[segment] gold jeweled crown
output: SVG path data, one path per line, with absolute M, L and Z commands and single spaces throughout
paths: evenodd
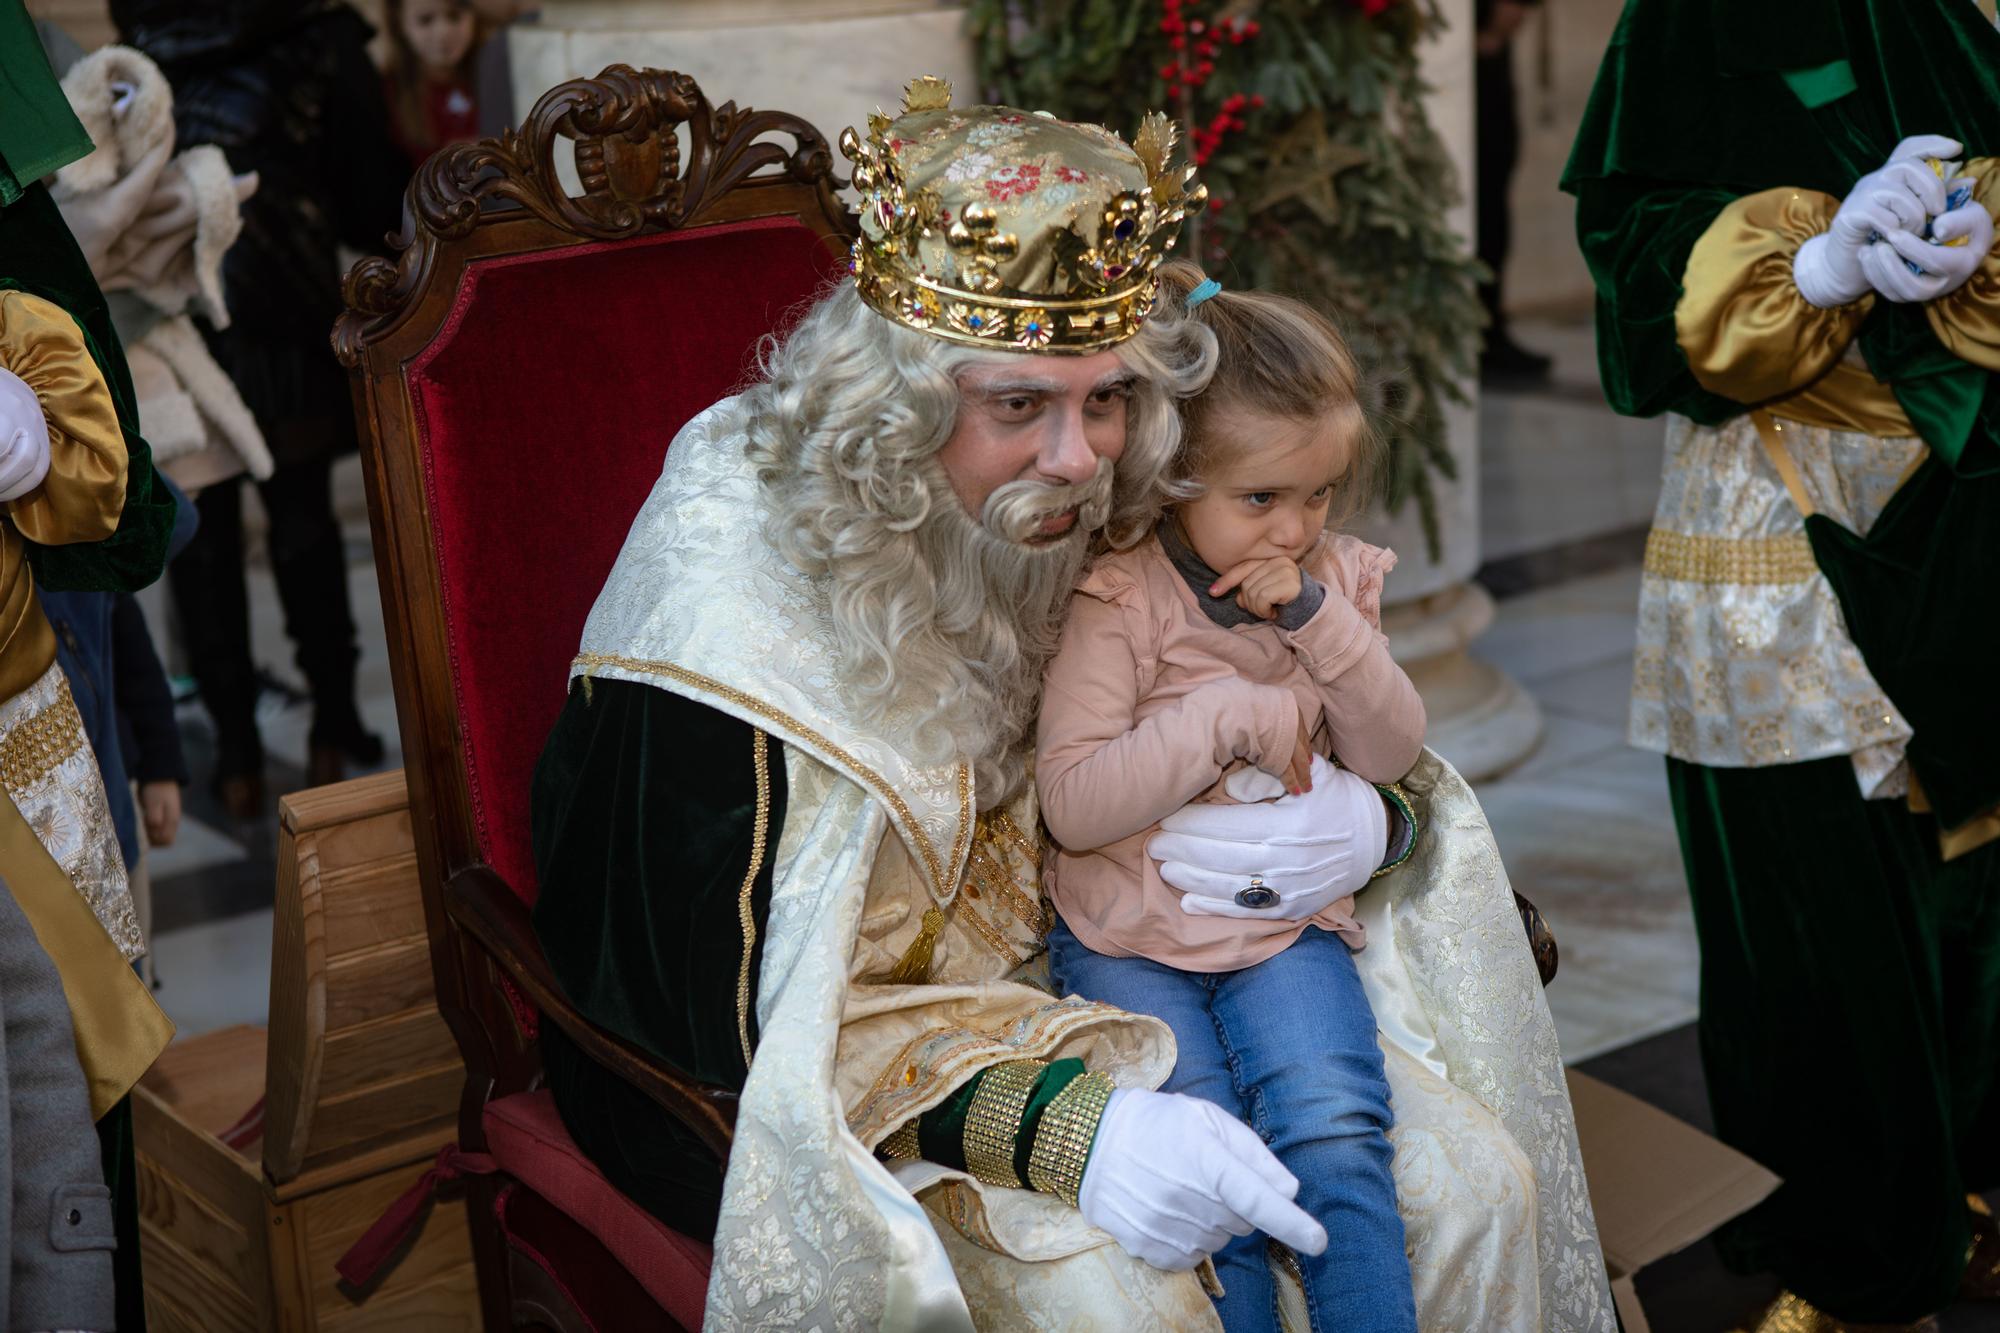
M 1154 271 L 1174 244 L 1185 216 L 1207 198 L 1204 187 L 1190 185 L 1194 168 L 1171 165 L 1177 132 L 1166 115 L 1147 114 L 1131 145 L 1101 126 L 1060 121 L 1049 114 L 988 105 L 952 110 L 950 83 L 928 76 L 908 84 L 900 117 L 872 114 L 865 143 L 850 127 L 839 138 L 863 202 L 852 266 L 858 291 L 875 311 L 909 328 L 956 342 L 1034 353 L 1088 354 L 1134 335 L 1152 309 L 1156 287 Z

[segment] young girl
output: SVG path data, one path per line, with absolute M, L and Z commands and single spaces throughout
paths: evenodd
M 1220 363 L 1210 387 L 1186 406 L 1187 443 L 1172 502 L 1152 535 L 1133 549 L 1102 556 L 1080 585 L 1046 683 L 1036 759 L 1042 813 L 1057 845 L 1047 883 L 1060 918 L 1048 940 L 1057 989 L 1163 1018 L 1174 1030 L 1180 1055 L 1166 1089 L 1207 1098 L 1250 1122 L 1301 1184 L 1297 1202 L 1325 1227 L 1331 1242 L 1320 1257 L 1295 1256 L 1315 1330 L 1415 1330 L 1414 1299 L 1391 1172 L 1389 1093 L 1373 1017 L 1350 952 L 1363 944 L 1351 891 L 1408 853 L 1415 827 L 1394 783 L 1419 757 L 1426 718 L 1415 689 L 1390 657 L 1378 624 L 1381 589 L 1394 555 L 1328 529 L 1363 501 L 1372 437 L 1362 417 L 1353 360 L 1335 329 L 1311 308 L 1277 295 L 1222 292 L 1186 263 L 1162 266 L 1162 300 L 1182 300 L 1217 336 Z M 1274 798 L 1333 783 L 1350 817 L 1325 835 L 1334 896 L 1312 916 L 1286 919 L 1287 884 L 1266 884 L 1250 863 L 1230 886 L 1193 884 L 1159 824 L 1191 803 Z M 1229 1333 L 1278 1327 L 1265 1237 L 1251 1234 L 1213 1256 L 1227 1292 L 1217 1305 Z
M 390 42 L 390 56 L 384 76 L 395 136 L 415 168 L 442 146 L 478 137 L 478 119 L 473 80 L 478 18 L 466 0 L 388 0 L 385 16 Z

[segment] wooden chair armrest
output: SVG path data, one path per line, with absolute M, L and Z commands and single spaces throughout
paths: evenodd
M 554 1022 L 590 1057 L 651 1098 L 669 1114 L 690 1128 L 721 1158 L 726 1158 L 732 1144 L 737 1095 L 723 1087 L 697 1082 L 668 1067 L 647 1052 L 600 1027 L 582 1015 L 564 996 L 534 933 L 527 906 L 489 869 L 478 867 L 453 877 L 445 891 L 447 912 L 485 947 L 499 967 L 540 1011 L 543 1022 Z
M 1559 962 L 1559 952 L 1556 939 L 1536 906 L 1516 891 L 1514 898 L 1533 953 L 1542 984 L 1546 988 L 1556 975 Z

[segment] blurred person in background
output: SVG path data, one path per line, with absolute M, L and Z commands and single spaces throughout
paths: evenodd
M 1513 44 L 1516 36 L 1540 0 L 1475 0 L 1476 202 L 1477 256 L 1492 274 L 1479 288 L 1489 319 L 1481 362 L 1482 377 L 1491 383 L 1540 383 L 1549 379 L 1551 358 L 1524 348 L 1512 338 L 1505 310 L 1503 292 L 1504 271 L 1511 247 L 1511 186 L 1520 155 L 1521 134 Z
M 220 146 L 236 171 L 258 173 L 260 187 L 242 206 L 242 234 L 221 264 L 229 328 L 204 327 L 208 347 L 248 405 L 275 465 L 258 487 L 269 518 L 268 551 L 297 665 L 308 683 L 313 711 L 305 782 L 312 786 L 342 778 L 349 764 L 379 764 L 383 743 L 361 721 L 355 698 L 356 644 L 342 535 L 332 505 L 331 472 L 335 459 L 356 446 L 346 379 L 328 347 L 328 331 L 341 309 L 338 248 L 378 251 L 395 223 L 408 164 L 393 141 L 379 75 L 366 54 L 371 29 L 349 6 L 328 0 L 225 0 L 194 6 L 171 0 L 114 0 L 110 11 L 124 41 L 155 59 L 173 87 L 175 127 L 180 144 Z M 254 818 L 265 810 L 264 753 L 256 715 L 259 676 L 253 662 L 243 560 L 242 487 L 234 481 L 208 486 L 197 498 L 201 529 L 169 573 L 192 671 L 217 731 L 216 791 L 233 817 Z
M 389 56 L 384 76 L 395 136 L 414 169 L 442 146 L 475 138 L 480 131 L 476 90 L 480 21 L 473 8 L 462 0 L 388 0 L 384 19 L 389 38 Z
M 539 15 L 532 0 L 473 0 L 473 7 L 479 18 L 483 37 L 475 51 L 475 95 L 479 137 L 495 137 L 514 123 L 513 88 L 508 51 L 507 30 L 516 23 L 535 23 Z

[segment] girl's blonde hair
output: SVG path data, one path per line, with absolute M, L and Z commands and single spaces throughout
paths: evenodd
M 1224 411 L 1246 412 L 1289 420 L 1330 420 L 1349 445 L 1350 463 L 1327 521 L 1333 527 L 1352 519 L 1374 498 L 1383 460 L 1381 443 L 1361 403 L 1361 372 L 1341 333 L 1324 314 L 1298 299 L 1270 292 L 1222 290 L 1188 311 L 1187 298 L 1206 278 L 1198 266 L 1186 260 L 1172 260 L 1159 267 L 1163 307 L 1208 329 L 1217 340 L 1217 369 L 1203 392 L 1180 401 L 1186 439 L 1165 489 L 1175 499 L 1193 499 L 1203 491 L 1201 478 L 1223 461 L 1225 451 L 1241 443 L 1215 428 L 1215 416 Z

